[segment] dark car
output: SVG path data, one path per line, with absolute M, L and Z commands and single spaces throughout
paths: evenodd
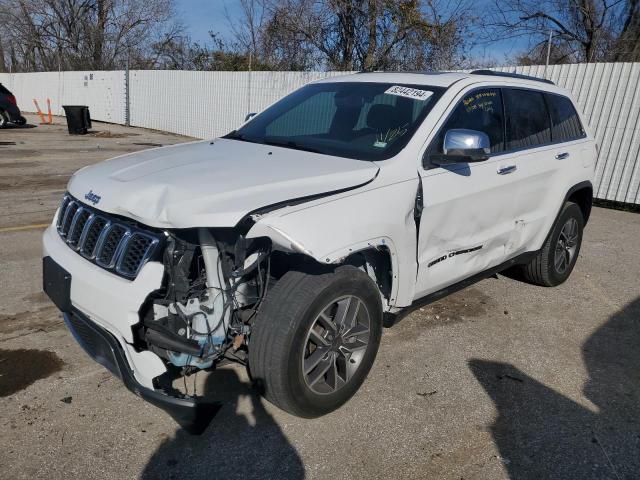
M 26 119 L 22 116 L 17 104 L 16 98 L 7 88 L 0 84 L 0 128 L 3 128 L 10 124 L 23 125 L 26 123 Z

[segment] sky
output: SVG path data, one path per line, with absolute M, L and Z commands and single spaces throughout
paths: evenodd
M 225 11 L 225 7 L 228 11 L 230 16 L 239 16 L 238 0 L 176 0 L 177 8 L 177 12 L 194 41 L 202 43 L 208 42 L 209 38 L 208 32 L 211 31 L 220 33 L 224 36 L 229 34 L 229 23 Z
M 193 40 L 202 43 L 209 43 L 209 30 L 218 33 L 223 37 L 230 35 L 230 28 L 225 9 L 231 18 L 240 16 L 238 0 L 176 0 L 178 14 Z M 499 64 L 504 61 L 506 56 L 512 55 L 526 48 L 526 39 L 516 40 L 512 39 L 504 42 L 494 43 L 488 46 L 477 46 L 469 53 L 474 58 L 493 57 Z M 477 6 L 484 4 L 489 8 L 492 0 L 477 0 Z

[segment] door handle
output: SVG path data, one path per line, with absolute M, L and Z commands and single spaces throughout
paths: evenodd
M 501 175 L 503 175 L 511 173 L 517 170 L 517 166 L 515 165 L 511 165 L 507 166 L 502 166 L 498 169 L 497 173 Z
M 561 160 L 565 159 L 569 157 L 569 153 L 568 152 L 564 152 L 564 153 L 557 154 L 554 159 Z

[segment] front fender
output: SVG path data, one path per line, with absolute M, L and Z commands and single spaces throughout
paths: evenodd
M 277 210 L 266 215 L 254 218 L 255 223 L 247 234 L 247 238 L 269 237 L 276 249 L 304 254 L 323 264 L 338 264 L 348 256 L 361 250 L 384 247 L 390 251 L 392 270 L 392 284 L 390 305 L 394 307 L 408 306 L 413 299 L 416 274 L 416 230 L 413 213 L 417 183 L 417 178 L 405 181 L 345 194 L 337 198 L 333 197 L 319 200 L 311 204 L 304 204 Z

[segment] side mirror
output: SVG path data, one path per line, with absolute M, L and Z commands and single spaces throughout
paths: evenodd
M 246 122 L 258 114 L 255 112 L 251 112 L 253 113 L 248 113 L 245 117 L 244 121 Z
M 437 165 L 449 165 L 459 163 L 469 163 L 480 162 L 488 159 L 490 152 L 490 141 L 487 134 L 479 131 L 464 129 L 452 129 L 447 131 L 445 135 L 442 154 L 431 154 L 429 157 L 430 162 Z

